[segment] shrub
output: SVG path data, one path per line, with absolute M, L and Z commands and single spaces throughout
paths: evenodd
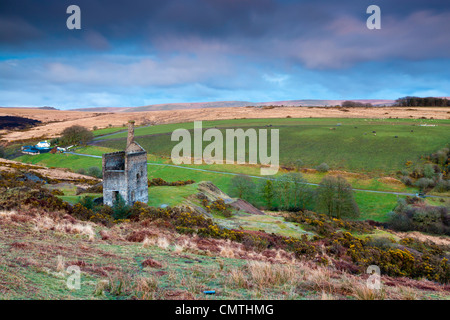
M 368 246 L 376 247 L 383 250 L 390 249 L 395 247 L 395 241 L 392 240 L 388 238 L 382 237 L 378 237 L 376 238 L 370 238 L 370 239 L 367 243 Z
M 413 183 L 411 178 L 410 177 L 405 175 L 406 176 L 402 176 L 401 179 L 400 179 L 403 184 L 407 186 L 412 186 Z
M 100 167 L 93 166 L 87 169 L 87 175 L 98 178 L 102 178 L 102 169 L 98 168 Z
M 230 217 L 232 216 L 231 207 L 228 203 L 227 205 L 222 198 L 218 198 L 220 199 L 215 200 L 210 203 L 208 199 L 204 199 L 203 198 L 202 203 L 208 213 L 209 212 L 214 211 L 219 213 L 225 216 L 226 217 Z
M 90 196 L 83 196 L 85 197 L 81 197 L 78 202 L 80 204 L 87 209 L 92 210 L 94 207 L 94 198 Z
M 152 180 L 148 180 L 148 186 L 182 186 L 192 184 L 196 182 L 193 180 L 187 180 L 183 181 L 179 180 L 174 182 L 168 182 L 161 178 L 153 178 Z
M 294 161 L 293 164 L 296 170 L 300 171 L 304 165 L 304 162 L 300 159 L 298 159 Z
M 54 189 L 51 191 L 52 195 L 59 196 L 64 196 L 64 192 L 58 189 Z
M 320 172 L 328 172 L 330 168 L 329 167 L 326 163 L 322 163 L 316 167 L 316 170 Z
M 450 216 L 447 208 L 443 207 L 426 205 L 422 202 L 415 202 L 408 204 L 406 202 L 399 202 L 394 211 L 390 213 L 387 224 L 388 227 L 398 231 L 418 231 L 431 233 L 440 235 L 441 234 L 450 235 Z
M 434 167 L 432 164 L 426 164 L 424 167 L 424 174 L 425 178 L 431 179 L 432 178 L 435 176 L 435 172 Z
M 433 186 L 434 185 L 434 181 L 432 179 L 426 178 L 421 178 L 416 181 L 415 185 L 421 189 L 422 190 L 424 190 L 428 188 Z
M 450 191 L 450 180 L 446 180 L 440 179 L 436 184 L 435 188 L 434 189 L 438 192 L 443 192 Z

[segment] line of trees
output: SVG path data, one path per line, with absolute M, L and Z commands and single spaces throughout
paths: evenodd
M 411 96 L 407 96 L 407 97 L 400 98 L 396 100 L 396 106 L 409 107 L 423 106 L 434 107 L 445 107 L 450 106 L 450 100 L 449 100 L 445 98 L 431 97 L 423 97 L 425 98 Z
M 301 173 L 295 172 L 282 175 L 273 180 L 261 180 L 257 182 L 245 175 L 239 175 L 232 178 L 229 191 L 230 196 L 241 198 L 260 208 L 277 211 L 286 211 L 295 212 L 307 210 L 314 210 L 326 214 L 331 217 L 355 219 L 359 217 L 359 209 L 354 199 L 352 187 L 342 176 L 326 176 L 315 189 L 304 179 Z
M 370 103 L 364 103 L 353 101 L 344 101 L 341 105 L 341 106 L 346 108 L 357 107 L 372 107 L 374 106 Z

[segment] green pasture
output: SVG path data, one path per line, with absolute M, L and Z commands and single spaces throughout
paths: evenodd
M 419 162 L 422 155 L 434 152 L 448 144 L 450 140 L 450 120 L 367 119 L 311 119 L 250 119 L 207 121 L 203 121 L 203 128 L 210 128 L 215 127 L 221 131 L 224 138 L 226 137 L 226 129 L 241 128 L 245 130 L 253 128 L 259 133 L 259 129 L 279 129 L 279 151 L 281 164 L 288 165 L 299 159 L 303 161 L 305 167 L 312 168 L 325 161 L 332 169 L 375 174 L 390 174 L 405 168 L 406 161 Z M 171 141 L 171 132 L 178 128 L 190 129 L 193 144 L 193 122 L 183 124 L 172 124 L 138 128 L 135 131 L 136 141 L 144 147 L 149 153 L 159 156 L 170 157 L 172 149 L 179 141 Z M 122 150 L 126 143 L 126 131 L 104 137 L 99 137 L 95 143 L 99 146 Z M 203 142 L 203 148 L 207 146 L 211 142 Z M 248 156 L 248 141 L 245 152 Z M 419 126 L 424 124 L 436 126 Z

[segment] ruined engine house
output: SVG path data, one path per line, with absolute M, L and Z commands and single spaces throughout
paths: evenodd
M 122 151 L 104 154 L 102 155 L 103 178 L 103 201 L 105 205 L 111 206 L 121 197 L 125 200 L 126 204 L 131 205 L 138 201 L 144 203 L 148 202 L 147 155 L 147 151 L 142 148 L 138 143 L 134 141 L 134 121 L 129 121 L 128 128 L 128 135 L 126 149 Z

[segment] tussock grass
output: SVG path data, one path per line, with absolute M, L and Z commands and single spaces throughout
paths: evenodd
M 142 244 L 144 248 L 146 248 L 152 246 L 156 246 L 162 249 L 167 250 L 169 249 L 170 243 L 168 239 L 164 237 L 154 237 L 148 238 L 149 237 L 145 238 Z
M 134 286 L 135 293 L 138 299 L 143 300 L 153 300 L 157 299 L 158 295 L 157 296 L 158 290 L 158 281 L 155 277 L 151 276 L 149 277 L 139 277 L 135 282 L 135 288 Z
M 87 223 L 83 223 L 81 222 L 73 224 L 65 221 L 63 222 L 59 222 L 53 219 L 48 216 L 37 216 L 33 221 L 35 225 L 37 231 L 46 230 L 51 230 L 58 231 L 64 233 L 85 235 L 89 237 L 89 239 L 93 239 L 95 235 L 95 232 L 92 225 Z
M 266 287 L 280 285 L 284 284 L 290 281 L 296 280 L 296 273 L 294 267 L 291 265 L 286 265 L 272 264 L 265 262 L 255 261 L 251 261 L 247 263 L 247 268 L 249 271 L 252 281 L 258 286 L 262 287 Z
M 387 297 L 386 292 L 384 288 L 378 289 L 380 290 L 372 289 L 368 288 L 365 284 L 357 284 L 354 288 L 353 295 L 356 299 L 361 300 L 385 300 Z

